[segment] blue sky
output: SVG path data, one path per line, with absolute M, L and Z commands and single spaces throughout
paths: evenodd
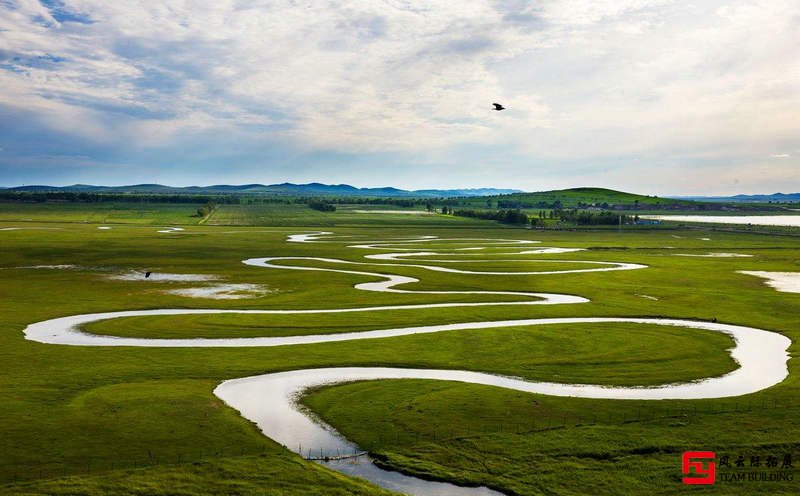
M 675 2 L 670 0 L 478 1 L 205 1 L 0 0 L 0 184 L 127 184 L 143 182 L 189 185 L 318 181 L 407 188 L 506 187 L 534 190 L 582 186 L 602 186 L 650 194 L 717 194 L 800 191 L 800 5 L 796 0 Z M 496 100 L 508 106 L 502 113 L 490 110 Z

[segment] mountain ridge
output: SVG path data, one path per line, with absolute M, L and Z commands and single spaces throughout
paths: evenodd
M 407 190 L 391 187 L 369 188 L 359 188 L 346 184 L 338 184 L 332 185 L 315 182 L 303 184 L 285 182 L 267 185 L 258 183 L 238 185 L 219 184 L 206 186 L 193 186 L 177 187 L 151 183 L 147 183 L 119 186 L 109 186 L 82 184 L 76 184 L 67 186 L 27 185 L 3 188 L 7 191 L 36 192 L 61 191 L 65 192 L 150 193 L 172 193 L 176 194 L 187 193 L 201 194 L 218 193 L 307 195 L 354 196 L 397 196 L 420 197 L 444 197 L 481 196 L 516 193 L 522 191 L 517 189 L 489 188 L 442 189 Z
M 302 184 L 285 182 L 273 184 L 250 183 L 238 185 L 218 184 L 203 186 L 170 186 L 154 183 L 145 183 L 117 186 L 94 185 L 81 183 L 65 186 L 35 185 L 9 186 L 0 186 L 0 191 L 39 193 L 53 192 L 137 194 L 235 194 L 303 196 L 401 197 L 418 198 L 490 197 L 506 201 L 522 200 L 545 197 L 564 200 L 564 196 L 580 196 L 585 201 L 591 201 L 593 196 L 597 196 L 596 200 L 612 202 L 621 199 L 631 202 L 638 198 L 643 204 L 655 202 L 662 203 L 666 201 L 695 201 L 713 203 L 741 203 L 800 202 L 800 193 L 744 194 L 725 196 L 647 196 L 607 189 L 582 187 L 548 191 L 530 192 L 517 189 L 498 188 L 428 189 L 408 190 L 392 187 L 359 188 L 348 184 L 329 184 L 314 182 Z

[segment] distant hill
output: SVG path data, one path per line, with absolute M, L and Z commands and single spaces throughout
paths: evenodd
M 100 186 L 81 184 L 60 187 L 43 185 L 20 186 L 7 188 L 8 191 L 43 192 L 51 191 L 109 193 L 119 193 L 216 194 L 260 194 L 306 196 L 350 196 L 373 197 L 414 197 L 418 198 L 463 197 L 508 194 L 518 192 L 521 190 L 488 188 L 441 190 L 434 189 L 410 191 L 391 187 L 377 188 L 357 188 L 348 184 L 331 185 L 316 183 L 300 184 L 282 183 L 269 185 L 258 184 L 175 187 L 156 184 L 142 184 L 123 186 Z
M 669 209 L 690 207 L 696 203 L 689 200 L 675 199 L 641 195 L 602 188 L 595 188 L 584 187 L 559 190 L 527 193 L 523 192 L 489 196 L 481 200 L 495 202 L 498 206 L 510 208 L 533 208 L 549 206 L 559 202 L 562 208 L 583 208 L 588 207 L 611 208 Z M 477 198 L 469 201 L 477 206 Z
M 773 202 L 800 202 L 800 193 L 791 193 L 787 194 L 781 193 L 776 193 L 772 194 L 765 194 L 747 195 L 741 194 L 733 196 L 711 196 L 673 197 L 679 199 L 705 201 L 710 202 L 756 202 L 760 203 Z
M 779 211 L 788 208 L 777 203 L 800 202 L 800 193 L 763 195 L 739 195 L 728 197 L 670 197 L 648 196 L 603 188 L 585 187 L 536 192 L 524 192 L 519 190 L 490 188 L 405 190 L 392 187 L 374 188 L 359 188 L 345 184 L 332 185 L 314 182 L 305 184 L 284 183 L 267 185 L 258 184 L 175 187 L 157 184 L 141 184 L 122 186 L 103 186 L 80 184 L 59 187 L 44 185 L 34 185 L 0 188 L 3 197 L 22 192 L 31 194 L 54 193 L 88 193 L 114 195 L 183 195 L 195 197 L 211 195 L 262 195 L 266 196 L 395 199 L 436 199 L 440 199 L 448 205 L 478 209 L 577 209 L 665 211 Z

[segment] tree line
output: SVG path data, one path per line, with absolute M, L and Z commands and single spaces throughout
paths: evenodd
M 632 216 L 606 211 L 596 212 L 573 209 L 568 210 L 562 210 L 552 211 L 553 217 L 563 222 L 573 223 L 579 225 L 616 225 L 621 222 L 625 224 L 631 223 L 639 217 L 637 216 Z
M 498 210 L 483 210 L 461 209 L 455 210 L 446 206 L 440 211 L 445 214 L 489 220 L 518 225 L 529 224 L 533 226 L 544 226 L 547 220 L 562 222 L 578 225 L 617 225 L 620 221 L 624 224 L 629 224 L 638 220 L 638 216 L 621 215 L 613 212 L 606 211 L 598 212 L 584 211 L 576 209 L 562 210 L 540 210 L 537 215 L 529 217 L 526 213 L 518 209 Z
M 379 205 L 389 205 L 408 208 L 429 203 L 431 200 L 410 198 L 382 198 L 378 197 L 374 198 L 368 197 L 323 197 L 325 198 L 301 196 L 294 199 L 295 203 L 323 202 L 331 204 L 356 204 Z
M 228 195 L 204 195 L 182 194 L 152 194 L 71 192 L 61 191 L 39 192 L 0 191 L 0 201 L 13 202 L 28 202 L 33 203 L 56 202 L 94 203 L 107 202 L 151 203 L 216 204 L 238 204 L 242 201 L 238 196 Z
M 498 221 L 503 223 L 516 224 L 527 224 L 530 222 L 528 216 L 520 210 L 478 210 L 464 209 L 454 210 L 445 206 L 442 209 L 442 213 L 452 215 Z

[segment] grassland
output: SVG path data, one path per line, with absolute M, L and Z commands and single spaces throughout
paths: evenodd
M 365 253 L 339 244 L 286 244 L 285 235 L 310 229 L 191 225 L 181 234 L 158 233 L 155 226 L 193 211 L 165 210 L 138 218 L 119 214 L 112 230 L 100 231 L 91 222 L 107 222 L 79 209 L 48 209 L 37 217 L 12 212 L 0 213 L 0 227 L 27 227 L 17 231 L 0 231 L 0 437 L 0 492 L 7 494 L 384 494 L 382 490 L 304 461 L 267 438 L 211 393 L 221 380 L 275 371 L 328 366 L 399 366 L 480 370 L 543 380 L 629 385 L 674 382 L 721 374 L 732 369 L 726 336 L 693 330 L 622 324 L 572 325 L 457 332 L 365 341 L 257 349 L 159 349 L 66 347 L 25 342 L 21 331 L 30 322 L 79 313 L 152 308 L 328 308 L 478 300 L 477 296 L 389 294 L 358 291 L 351 286 L 369 279 L 353 274 L 303 272 L 249 267 L 239 261 L 257 256 L 317 256 L 362 261 Z M 680 484 L 680 454 L 691 448 L 744 457 L 792 454 L 800 462 L 799 369 L 792 359 L 789 379 L 774 387 L 742 398 L 683 401 L 618 401 L 563 398 L 517 393 L 488 387 L 433 381 L 376 381 L 328 387 L 313 392 L 303 400 L 323 418 L 392 467 L 423 476 L 492 486 L 512 494 L 674 494 L 691 489 Z M 403 224 L 335 228 L 355 240 L 431 234 L 449 238 L 494 237 L 542 240 L 542 246 L 583 247 L 589 250 L 549 258 L 644 263 L 649 269 L 624 272 L 498 277 L 440 273 L 400 266 L 391 272 L 421 279 L 407 289 L 514 290 L 577 294 L 593 300 L 580 305 L 482 307 L 316 316 L 181 316 L 121 319 L 92 324 L 93 333 L 154 337 L 289 335 L 478 320 L 575 316 L 663 316 L 721 321 L 770 329 L 800 341 L 800 294 L 779 293 L 737 270 L 800 271 L 800 246 L 795 238 L 694 230 L 599 232 L 534 231 L 504 228 L 492 223 L 458 224 L 443 216 L 403 216 Z M 112 280 L 109 275 L 144 269 L 166 272 L 216 275 L 226 282 L 264 284 L 273 291 L 259 298 L 239 300 L 194 299 L 167 294 L 163 290 L 195 284 Z M 759 483 L 743 482 L 698 489 L 721 494 L 797 493 L 799 482 Z M 707 253 L 711 250 L 755 255 L 741 259 L 677 257 L 675 253 Z M 243 216 L 241 223 L 263 224 L 268 220 Z M 522 260 L 505 268 L 530 270 Z M 60 264 L 75 265 L 67 269 L 31 267 Z M 295 213 L 276 211 L 289 223 Z
M 198 204 L 175 204 L 110 202 L 106 203 L 22 203 L 0 202 L 0 223 L 22 223 L 35 222 L 58 223 L 175 225 L 179 226 L 205 224 L 210 225 L 247 226 L 325 227 L 346 226 L 447 226 L 460 227 L 490 225 L 488 221 L 445 215 L 419 215 L 404 213 L 364 213 L 359 211 L 374 210 L 420 211 L 391 206 L 353 205 L 341 205 L 335 212 L 322 212 L 311 209 L 306 204 L 284 203 L 269 203 L 220 205 L 206 218 L 201 218 L 196 215 Z
M 100 224 L 113 223 L 158 225 L 173 224 L 181 225 L 188 224 L 196 224 L 200 219 L 195 216 L 198 205 L 190 204 L 132 203 L 78 203 L 56 202 L 34 203 L 0 202 L 0 222 L 40 222 Z
M 346 225 L 383 226 L 406 226 L 410 225 L 433 226 L 471 226 L 485 224 L 485 221 L 444 215 L 421 215 L 410 213 L 386 213 L 376 212 L 372 213 L 362 212 L 367 210 L 380 211 L 378 210 L 401 211 L 405 209 L 391 206 L 383 206 L 377 209 L 375 206 L 351 205 L 338 206 L 336 212 L 322 212 L 314 210 L 303 204 L 253 204 L 249 205 L 221 205 L 212 215 L 208 221 L 208 225 L 279 226 L 297 226 L 330 227 Z M 406 209 L 410 212 L 419 212 L 419 210 Z

